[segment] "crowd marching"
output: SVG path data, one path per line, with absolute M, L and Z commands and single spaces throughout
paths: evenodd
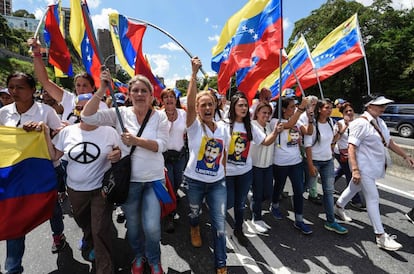
M 262 234 L 272 227 L 262 219 L 263 202 L 268 201 L 271 213 L 277 221 L 285 218 L 280 208 L 288 176 L 292 185 L 294 219 L 292 227 L 306 235 L 313 234 L 312 227 L 304 221 L 303 211 L 305 198 L 324 207 L 326 216 L 325 229 L 340 234 L 347 234 L 349 229 L 336 221 L 335 215 L 345 223 L 353 220 L 344 209 L 348 202 L 357 207 L 366 209 L 374 230 L 376 245 L 392 252 L 403 246 L 383 230 L 379 210 L 379 197 L 375 180 L 384 176 L 389 148 L 400 156 L 413 168 L 414 160 L 394 143 L 383 120 L 379 118 L 390 100 L 382 96 L 370 96 L 365 103 L 365 111 L 359 118 L 355 118 L 353 105 L 340 98 L 334 103 L 328 99 L 311 96 L 296 99 L 294 94 L 283 93 L 281 104 L 272 102 L 269 89 L 262 89 L 250 108 L 246 95 L 238 91 L 228 100 L 213 89 L 197 91 L 197 75 L 202 63 L 197 57 L 191 59 L 192 74 L 188 85 L 186 110 L 182 109 L 174 89 L 167 88 L 162 91 L 159 104 L 154 104 L 153 87 L 146 77 L 137 74 L 129 81 L 127 94 L 116 94 L 119 112 L 126 129 L 124 132 L 110 100 L 105 103 L 106 91 L 112 80 L 109 70 L 101 71 L 99 89 L 95 88 L 94 80 L 85 72 L 74 77 L 75 93 L 64 90 L 48 78 L 37 41 L 32 38 L 29 42 L 33 52 L 35 74 L 42 87 L 39 101 L 35 99 L 36 81 L 31 75 L 19 72 L 11 74 L 7 79 L 7 88 L 0 91 L 0 125 L 23 128 L 27 131 L 44 130 L 58 180 L 58 199 L 50 222 L 53 239 L 52 252 L 59 253 L 66 245 L 60 200 L 69 199 L 73 216 L 83 233 L 81 252 L 84 259 L 94 263 L 96 274 L 114 273 L 111 221 L 114 208 L 101 193 L 103 175 L 110 165 L 129 153 L 132 145 L 136 147 L 132 154 L 131 180 L 127 200 L 117 211 L 120 216 L 125 216 L 128 242 L 135 256 L 131 264 L 131 274 L 143 273 L 146 263 L 154 274 L 164 273 L 161 264 L 161 207 L 153 188 L 156 182 L 165 183 L 166 173 L 176 192 L 182 185 L 188 200 L 189 236 L 193 248 L 202 247 L 204 239 L 200 229 L 200 216 L 203 204 L 207 205 L 213 241 L 214 263 L 217 273 L 226 273 L 226 233 L 232 233 L 242 247 L 250 244 L 243 231 L 245 205 L 251 208 L 254 228 Z M 23 272 L 22 262 L 25 246 L 25 237 L 7 240 L 6 272 L 10 274 Z M 334 199 L 334 184 L 344 174 L 348 184 L 336 202 Z M 235 218 L 233 232 L 226 232 L 226 213 L 233 208 Z M 174 233 L 174 212 L 164 218 L 165 232 Z M 319 179 L 322 185 L 322 195 L 318 194 L 316 186 Z M 332 113 L 334 105 L 339 114 L 333 120 Z M 412 211 L 406 215 L 414 219 Z M 142 128 L 142 134 L 138 137 L 137 132 Z M 334 159 L 339 163 L 335 170 Z

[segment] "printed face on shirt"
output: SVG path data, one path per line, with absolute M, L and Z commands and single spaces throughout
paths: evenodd
M 10 94 L 16 102 L 28 102 L 33 100 L 33 95 L 35 91 L 35 89 L 31 87 L 30 86 L 25 78 L 21 76 L 18 76 L 11 78 L 8 83 L 8 87 L 7 87 Z
M 220 166 L 220 161 L 223 150 L 223 144 L 221 140 L 213 139 L 214 138 L 209 139 L 208 137 L 204 136 L 202 139 L 198 156 L 198 160 L 196 164 L 196 172 L 202 174 L 211 176 L 215 176 Z

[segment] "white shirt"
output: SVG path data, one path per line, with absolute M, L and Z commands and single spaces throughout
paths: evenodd
M 64 153 L 65 157 L 68 161 L 67 170 L 67 185 L 71 188 L 77 191 L 88 191 L 98 189 L 102 187 L 102 181 L 105 172 L 110 168 L 111 164 L 107 157 L 114 147 L 119 147 L 120 138 L 117 132 L 112 127 L 106 126 L 102 126 L 90 131 L 80 129 L 80 123 L 74 125 L 70 125 L 64 128 L 54 137 L 52 141 L 56 149 Z
M 20 114 L 17 111 L 15 103 L 10 104 L 5 106 L 0 109 L 0 125 L 22 128 L 23 124 L 30 121 L 39 122 L 43 121 L 44 123 L 48 125 L 50 129 L 54 130 L 59 128 L 62 126 L 61 121 L 53 108 L 48 105 L 38 102 L 34 102 L 30 109 L 24 113 Z
M 250 153 L 252 160 L 252 164 L 254 167 L 265 168 L 272 166 L 273 162 L 274 144 L 274 143 L 268 146 L 263 145 L 261 144 L 257 144 L 254 142 L 251 143 Z M 252 123 L 254 125 L 263 132 L 266 136 L 272 132 L 272 129 L 270 123 L 266 123 L 266 133 L 263 127 L 255 120 L 253 120 Z
M 240 122 L 235 122 L 233 125 L 233 130 L 230 141 L 228 149 L 228 154 L 226 168 L 226 176 L 234 176 L 241 175 L 246 173 L 252 169 L 252 159 L 250 151 L 251 141 L 247 139 L 247 133 L 244 124 Z M 251 128 L 252 132 L 253 141 L 257 144 L 261 144 L 267 136 L 258 127 L 252 124 Z M 243 143 L 237 142 L 242 140 Z
M 212 183 L 219 181 L 225 177 L 225 172 L 223 164 L 224 151 L 226 150 L 229 140 L 229 134 L 227 126 L 222 122 L 216 122 L 217 128 L 213 133 L 206 125 L 204 130 L 202 124 L 199 119 L 196 119 L 191 126 L 187 128 L 189 151 L 189 160 L 185 170 L 184 175 L 190 178 L 201 182 Z
M 137 146 L 131 158 L 132 165 L 131 176 L 131 182 L 151 182 L 157 180 L 165 179 L 164 170 L 164 159 L 162 153 L 166 150 L 169 135 L 168 124 L 168 120 L 164 111 L 154 111 L 140 137 L 156 141 L 158 145 L 158 151 L 154 152 L 141 147 Z M 82 119 L 87 123 L 93 125 L 106 125 L 115 127 L 117 132 L 121 135 L 122 131 L 114 108 L 109 109 L 101 109 L 96 113 L 90 116 L 82 116 Z M 138 132 L 141 126 L 138 122 L 132 106 L 128 107 L 118 107 L 125 127 L 130 133 L 136 135 Z M 122 155 L 126 155 L 130 153 L 130 147 L 128 147 L 121 142 L 121 146 Z
M 279 134 L 275 141 L 274 149 L 274 153 L 273 164 L 280 166 L 290 166 L 295 165 L 302 162 L 302 157 L 300 151 L 300 145 L 302 141 L 301 134 L 298 123 L 290 129 L 285 129 L 281 132 Z M 278 119 L 272 119 L 271 124 L 275 127 L 278 123 Z M 282 118 L 281 122 L 286 124 L 287 120 L 283 119 Z
M 383 178 L 385 175 L 385 149 L 389 149 L 383 146 L 382 140 L 378 132 L 370 123 L 374 118 L 367 112 L 365 112 L 361 115 L 367 117 L 368 120 L 361 118 L 356 119 L 350 123 L 350 132 L 348 142 L 356 146 L 356 158 L 361 175 L 365 175 L 374 179 Z M 381 118 L 377 118 L 378 126 L 381 131 L 388 148 L 388 146 L 390 139 L 390 133 L 385 123 Z
M 62 121 L 72 124 L 77 120 L 77 117 L 73 115 L 73 111 L 76 105 L 76 101 L 77 95 L 73 93 L 66 90 L 63 90 L 62 101 L 59 103 L 63 106 L 64 110 L 62 114 Z M 102 101 L 100 101 L 99 105 L 99 109 L 108 109 L 107 105 Z
M 334 152 L 336 154 L 340 154 L 339 149 L 347 149 L 348 147 L 348 138 L 350 129 L 349 128 L 346 128 L 344 132 L 337 141 L 336 145 L 335 143 Z M 346 127 L 344 119 L 340 119 L 334 126 L 334 131 L 335 135 L 338 131 L 339 133 L 339 128 L 338 124 L 341 124 L 341 127 L 342 129 Z
M 331 146 L 333 139 L 334 135 L 333 130 L 333 122 L 329 117 L 330 121 L 330 125 L 328 121 L 324 123 L 319 122 L 315 122 L 314 126 L 313 135 L 305 135 L 304 140 L 305 147 L 312 147 L 312 159 L 319 161 L 327 161 L 332 159 L 332 151 Z M 318 142 L 315 143 L 317 131 L 317 126 L 319 130 L 319 137 Z
M 172 122 L 168 120 L 169 138 L 167 146 L 167 150 L 170 150 L 181 151 L 184 146 L 184 137 L 186 130 L 186 112 L 182 109 L 177 109 L 177 116 L 176 120 Z

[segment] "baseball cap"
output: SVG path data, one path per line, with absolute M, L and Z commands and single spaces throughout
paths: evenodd
M 366 107 L 369 105 L 383 105 L 391 103 L 395 102 L 394 101 L 385 97 L 386 96 L 379 96 L 366 103 L 365 106 Z
M 341 98 L 339 98 L 335 100 L 334 105 L 343 104 L 347 101 Z
M 114 95 L 115 99 L 118 105 L 119 104 L 125 104 L 126 97 L 125 96 L 123 93 L 117 93 L 115 94 Z
M 10 94 L 7 88 L 2 88 L 4 89 L 0 89 L 0 93 L 5 93 L 9 95 L 10 95 Z
M 296 96 L 295 91 L 295 90 L 288 88 L 282 91 L 282 96 L 289 97 L 294 97 Z

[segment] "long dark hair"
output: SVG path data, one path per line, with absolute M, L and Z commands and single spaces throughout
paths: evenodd
M 25 79 L 27 84 L 28 84 L 31 89 L 35 90 L 36 88 L 36 81 L 32 75 L 27 73 L 21 72 L 15 72 L 7 76 L 6 85 L 8 86 L 9 83 L 12 78 L 17 78 L 21 77 Z
M 235 106 L 240 99 L 245 99 L 247 103 L 249 101 L 248 100 L 244 93 L 240 92 L 238 92 L 232 96 L 231 99 L 228 117 L 229 118 L 231 133 L 232 135 L 235 120 L 236 118 Z M 251 121 L 249 112 L 248 110 L 246 115 L 242 120 L 246 130 L 248 140 L 251 141 L 253 138 L 252 134 Z
M 318 122 L 320 115 L 320 111 L 325 105 L 330 104 L 332 105 L 332 101 L 330 99 L 326 98 L 325 99 L 319 100 L 318 101 L 315 107 L 315 122 L 316 138 L 313 144 L 314 146 L 318 141 L 319 143 L 320 136 L 320 132 L 318 124 L 320 122 Z M 328 117 L 327 121 L 332 130 L 333 130 L 333 126 L 330 117 Z
M 282 111 L 282 117 L 278 117 L 279 109 L 279 104 L 276 105 L 276 108 L 272 116 L 272 118 L 278 118 L 279 120 L 283 119 L 283 109 L 286 109 L 289 105 L 291 101 L 295 101 L 295 98 L 293 97 L 288 97 L 282 96 L 282 105 L 281 103 Z

